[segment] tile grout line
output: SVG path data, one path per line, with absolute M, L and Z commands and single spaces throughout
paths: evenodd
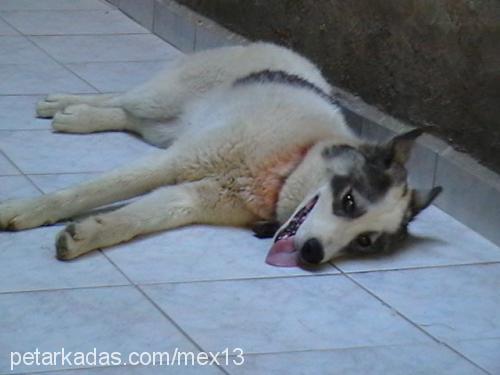
M 111 288 L 132 287 L 134 284 L 117 284 L 113 285 L 95 285 L 74 287 L 46 289 L 24 290 L 0 291 L 0 296 L 5 295 L 13 294 L 34 293 L 43 293 L 58 292 L 71 291 L 85 289 L 96 289 Z
M 26 178 L 42 195 L 48 194 L 40 187 L 38 185 L 30 176 L 59 175 L 69 175 L 92 174 L 100 174 L 104 171 L 92 171 L 74 172 L 52 173 L 26 173 L 7 155 L 4 151 L 0 149 L 0 153 L 9 163 L 13 165 L 14 168 L 18 170 L 19 174 L 11 175 L 0 175 L 0 177 L 17 177 L 22 176 Z M 0 130 L 0 131 L 32 131 L 51 130 L 49 129 L 33 129 L 29 130 Z
M 20 175 L 12 175 L 15 176 L 22 176 L 27 179 L 30 184 L 43 195 L 45 195 L 44 191 L 36 184 L 34 182 L 29 176 L 25 174 L 23 170 L 2 150 L 0 150 L 0 155 L 4 156 L 5 160 L 6 159 L 19 171 Z
M 123 13 L 117 7 L 116 9 L 110 8 L 106 9 L 98 8 L 87 8 L 89 9 L 78 8 L 70 9 L 52 8 L 32 9 L 27 8 L 23 9 L 0 9 L 0 14 L 11 13 L 17 13 L 22 12 L 26 13 L 49 12 L 58 12 L 62 13 L 75 12 L 118 12 Z
M 391 344 L 369 345 L 351 346 L 332 348 L 301 349 L 292 350 L 286 351 L 280 351 L 258 352 L 245 352 L 245 355 L 252 356 L 272 355 L 287 354 L 318 352 L 344 351 L 363 349 L 384 348 L 414 347 L 423 346 L 428 346 L 428 343 L 411 343 L 409 344 Z M 228 357 L 234 357 L 238 355 L 232 354 Z M 495 337 L 490 339 L 499 339 Z
M 69 172 L 51 173 L 52 172 L 46 173 L 30 173 L 26 175 L 35 176 L 42 176 L 61 175 L 73 175 L 92 174 L 96 174 L 103 173 L 103 171 L 96 172 L 92 171 L 86 171 L 82 172 Z
M 26 33 L 28 34 L 23 33 L 17 29 L 15 29 L 19 34 L 4 34 L 0 35 L 0 38 L 7 37 L 15 37 L 19 38 L 24 36 L 25 37 L 68 37 L 91 36 L 119 36 L 142 35 L 152 35 L 157 37 L 160 39 L 157 35 L 153 34 L 149 31 L 140 33 L 135 32 L 125 33 L 127 32 L 107 33 L 83 33 L 61 34 L 34 34 Z M 3 18 L 2 20 L 13 28 L 15 27 L 10 24 Z M 0 17 L 1 18 L 1 13 Z
M 169 281 L 149 283 L 139 283 L 133 282 L 128 276 L 127 279 L 131 284 L 102 285 L 56 288 L 45 289 L 27 290 L 0 291 L 0 295 L 5 294 L 15 294 L 35 292 L 45 292 L 58 291 L 75 290 L 85 288 L 100 288 L 122 286 L 130 286 L 145 287 L 161 285 L 193 284 L 198 283 L 221 282 L 235 282 L 242 281 L 283 279 L 298 278 L 328 276 L 340 276 L 339 272 L 334 274 L 327 274 L 312 276 L 314 275 L 294 275 L 288 276 L 266 277 L 251 278 L 231 279 L 200 280 L 173 281 Z M 101 251 L 104 256 L 116 267 L 119 269 L 120 273 L 124 274 L 123 270 Z M 64 223 L 52 225 L 50 226 L 54 227 L 58 226 L 62 227 L 66 224 Z
M 54 57 L 47 51 L 41 47 L 36 44 L 29 36 L 26 36 L 30 43 L 49 57 L 52 61 L 72 75 L 79 79 L 90 87 L 96 91 L 96 93 L 101 93 L 101 91 L 96 88 L 96 87 L 86 80 L 81 77 L 77 74 L 71 70 L 63 63 L 59 61 Z
M 443 268 L 450 266 L 437 266 L 435 267 L 410 268 L 404 269 L 378 270 L 347 272 L 342 272 L 340 269 L 338 273 L 309 274 L 303 275 L 285 275 L 273 276 L 251 277 L 236 278 L 228 279 L 209 279 L 193 280 L 171 281 L 145 282 L 146 283 L 132 281 L 128 276 L 127 279 L 131 284 L 102 285 L 85 286 L 58 288 L 27 290 L 0 291 L 0 295 L 5 294 L 12 294 L 36 292 L 45 292 L 56 291 L 75 290 L 85 288 L 100 288 L 122 286 L 132 286 L 143 287 L 167 285 L 187 284 L 208 283 L 240 282 L 251 281 L 258 281 L 282 279 L 301 278 L 328 277 L 335 276 L 364 274 L 365 273 L 372 273 L 404 271 L 408 271 L 424 269 Z M 500 261 L 487 263 L 473 264 L 451 265 L 451 267 L 471 266 L 492 264 L 496 264 L 500 263 Z M 102 252 L 103 255 L 120 270 L 120 274 L 125 272 L 107 256 Z M 53 225 L 52 226 L 63 226 L 66 224 L 62 223 Z
M 61 67 L 69 73 L 80 79 L 80 77 L 75 74 L 65 66 L 60 63 L 51 55 L 46 51 L 40 47 L 27 35 L 21 32 L 20 30 L 10 23 L 3 17 L 2 16 L 2 12 L 0 12 L 0 18 L 10 26 L 16 31 L 20 33 L 23 37 L 37 49 L 47 56 L 48 56 L 50 60 L 51 60 L 59 66 Z M 87 81 L 82 79 L 82 81 L 88 85 L 91 88 L 95 90 L 99 93 L 100 91 L 88 82 Z
M 24 175 L 39 191 L 43 194 L 41 195 L 46 195 L 46 194 L 30 176 L 31 175 L 25 174 Z
M 159 59 L 137 60 L 113 60 L 91 61 L 69 62 L 61 62 L 61 64 L 68 65 L 73 65 L 94 64 L 104 64 L 125 63 L 134 63 L 132 64 L 139 63 L 166 63 L 171 62 L 177 57 L 171 57 L 173 58 Z
M 43 95 L 43 94 L 30 93 L 26 94 L 4 94 L 0 93 L 0 97 L 13 97 L 26 96 L 30 96 L 35 97 Z M 4 65 L 3 63 L 2 65 Z
M 104 4 L 110 8 L 110 10 L 118 9 L 115 5 L 110 2 L 106 0 L 97 0 L 101 3 Z
M 0 132 L 8 132 L 25 131 L 33 131 L 37 132 L 44 131 L 49 131 L 52 129 L 48 128 L 41 128 L 39 129 L 0 129 Z
M 45 93 L 26 93 L 16 94 L 12 93 L 6 94 L 1 94 L 0 92 L 0 98 L 3 97 L 11 97 L 34 96 L 42 96 L 47 95 L 46 91 Z M 74 92 L 74 94 L 87 95 L 92 95 L 97 93 L 87 92 Z M 49 129 L 39 129 L 42 130 L 51 130 Z M 106 92 L 109 93 L 116 93 L 114 92 Z M 2 129 L 5 130 L 10 130 L 8 129 Z
M 351 271 L 347 270 L 343 270 L 342 268 L 335 265 L 333 266 L 341 272 L 347 274 L 360 274 L 376 272 L 386 272 L 407 271 L 427 269 L 453 268 L 455 267 L 478 266 L 484 265 L 499 264 L 500 260 L 493 260 L 491 261 L 484 261 L 454 264 L 431 265 L 425 266 L 413 266 L 398 268 L 379 269 L 363 270 L 355 270 Z
M 208 283 L 214 282 L 243 281 L 252 281 L 281 279 L 300 278 L 326 277 L 333 276 L 340 276 L 341 274 L 352 275 L 381 272 L 391 272 L 420 270 L 445 268 L 462 267 L 488 265 L 493 265 L 500 264 L 500 261 L 491 261 L 493 262 L 474 263 L 451 265 L 427 266 L 421 267 L 380 270 L 359 271 L 345 272 L 336 266 L 332 266 L 333 270 L 338 271 L 334 273 L 324 273 L 296 275 L 280 275 L 272 276 L 252 277 L 248 277 L 225 279 L 212 279 L 196 280 L 174 281 L 169 281 L 149 282 L 143 283 L 139 282 L 134 284 L 142 286 L 150 286 L 170 284 L 185 284 Z
M 78 64 L 93 63 L 91 62 L 63 62 L 58 60 L 50 54 L 50 52 L 46 50 L 42 47 L 36 44 L 36 42 L 31 38 L 35 37 L 31 35 L 25 35 L 26 39 L 34 46 L 45 54 L 52 60 L 57 64 L 62 67 L 68 72 L 76 77 L 85 83 L 99 94 L 104 92 L 101 90 L 79 74 L 66 65 L 70 64 Z M 102 64 L 107 62 L 111 63 L 116 62 L 124 63 L 129 62 L 129 63 L 146 62 L 163 62 L 166 64 L 170 61 L 174 60 L 175 57 L 164 59 L 142 60 L 133 60 L 111 61 L 103 61 Z M 111 36 L 122 35 L 148 35 L 158 37 L 145 28 L 148 32 L 137 34 L 89 34 L 92 35 L 100 36 L 105 35 Z M 73 36 L 70 34 L 63 34 L 60 36 Z M 98 62 L 92 62 L 95 63 L 100 63 Z M 124 13 L 120 11 L 122 14 Z
M 121 268 L 110 258 L 101 250 L 101 252 L 108 261 L 129 281 L 133 287 L 161 313 L 171 324 L 201 352 L 205 352 L 202 346 L 195 341 L 174 319 L 170 317 L 168 313 L 161 308 L 139 285 L 135 284 Z M 226 370 L 219 366 L 218 366 L 225 374 L 230 375 Z
M 234 278 L 222 279 L 210 279 L 196 280 L 174 281 L 144 282 L 146 283 L 139 282 L 134 284 L 140 286 L 152 286 L 165 285 L 188 284 L 207 283 L 230 282 L 250 281 L 269 280 L 281 279 L 300 278 L 329 277 L 327 276 L 340 276 L 340 273 L 326 273 L 324 274 L 318 274 L 296 275 L 285 275 L 273 276 L 251 277 Z
M 437 343 L 444 346 L 462 358 L 487 374 L 492 375 L 480 365 L 479 365 L 451 346 L 446 342 L 440 340 L 429 332 L 413 321 L 401 312 L 396 308 L 392 306 L 387 302 L 373 292 L 357 281 L 348 274 L 342 272 L 343 275 L 356 285 L 381 303 L 392 311 L 393 311 L 408 323 L 415 327 L 418 330 L 426 336 L 427 336 Z
M 144 59 L 136 60 L 138 59 L 120 60 L 96 60 L 74 61 L 62 61 L 56 60 L 52 57 L 53 60 L 62 65 L 74 65 L 95 64 L 99 64 L 130 63 L 134 64 L 141 63 L 165 63 L 165 64 L 173 62 L 177 57 L 176 56 L 162 58 Z M 7 93 L 9 94 L 0 94 L 0 96 L 37 96 L 44 95 L 44 93 L 27 93 L 13 94 Z M 13 67 L 22 66 L 31 66 L 35 64 L 31 63 L 0 63 L 0 66 L 9 66 Z M 39 46 L 35 44 L 35 46 L 45 54 L 49 54 L 50 53 Z M 29 38 L 25 38 L 28 42 L 34 43 Z M 81 94 L 93 94 L 84 92 Z M 166 43 L 162 41 L 162 43 L 168 44 Z M 0 35 L 0 39 L 2 38 Z

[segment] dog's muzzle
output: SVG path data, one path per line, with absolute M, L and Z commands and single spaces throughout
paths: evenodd
M 324 257 L 324 252 L 323 247 L 320 241 L 315 238 L 311 238 L 305 242 L 300 251 L 300 260 L 305 263 L 312 264 L 320 264 Z
M 309 214 L 313 209 L 319 199 L 319 195 L 316 195 L 294 214 L 294 216 L 288 221 L 287 225 L 278 232 L 275 237 L 274 243 L 268 254 L 266 261 L 269 265 L 288 267 L 299 266 L 301 262 L 301 253 L 304 248 L 298 249 L 295 244 L 294 237 L 300 227 L 304 222 Z M 306 255 L 302 257 L 303 263 L 318 264 L 323 258 L 323 250 L 321 244 L 316 240 L 317 244 L 311 242 L 305 249 Z M 316 259 L 321 256 L 321 258 L 316 263 Z

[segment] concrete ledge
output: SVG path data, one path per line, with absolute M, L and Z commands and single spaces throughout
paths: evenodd
M 439 185 L 444 186 L 444 193 L 436 200 L 436 205 L 493 242 L 500 246 L 500 176 L 484 167 L 468 156 L 454 150 L 445 142 L 431 135 L 424 135 L 417 143 L 409 163 L 410 181 L 413 186 L 420 188 L 429 188 Z M 247 44 L 247 40 L 184 6 L 179 5 L 172 0 L 149 0 L 142 2 L 139 7 L 134 0 L 108 0 L 142 25 L 184 52 L 190 52 L 227 45 Z M 394 135 L 413 128 L 365 103 L 359 98 L 339 88 L 334 88 L 333 94 L 342 106 L 348 122 L 358 134 L 367 139 L 377 141 L 383 141 Z
M 239 45 L 249 43 L 246 39 L 238 35 L 227 30 L 211 20 L 192 11 L 186 7 L 178 4 L 174 1 L 168 0 L 146 0 L 142 1 L 132 0 L 108 0 L 108 2 L 116 6 L 126 14 L 146 28 L 182 51 L 187 53 L 205 49 L 228 45 Z

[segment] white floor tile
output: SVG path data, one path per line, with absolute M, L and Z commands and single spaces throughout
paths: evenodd
M 55 241 L 56 235 L 64 226 L 59 226 L 48 227 L 18 232 L 0 232 L 0 292 L 23 291 L 47 289 L 58 289 L 96 286 L 123 285 L 130 284 L 117 269 L 99 252 L 93 252 L 74 261 L 63 262 L 55 259 Z
M 500 284 L 500 264 L 485 265 L 459 266 L 443 268 L 379 272 L 356 274 L 350 275 L 356 280 L 421 327 L 439 339 L 449 342 L 465 339 L 500 337 L 500 295 L 498 291 Z
M 3 155 L 0 152 L 0 176 L 11 175 L 19 175 L 20 173 L 16 167 Z M 1 137 L 1 132 L 0 135 Z
M 457 350 L 475 363 L 480 366 L 491 374 L 500 374 L 500 338 L 496 338 L 492 339 L 474 340 L 469 340 L 456 342 L 452 342 L 451 345 Z
M 80 77 L 91 84 L 102 92 L 122 92 L 135 87 L 147 81 L 160 71 L 165 68 L 165 62 L 110 62 L 108 63 L 92 63 L 68 64 L 67 67 Z
M 74 174 L 55 174 L 33 175 L 29 175 L 29 177 L 44 193 L 48 193 L 59 190 L 82 183 L 87 182 L 95 178 L 100 175 L 97 173 L 76 173 Z
M 0 147 L 9 158 L 26 174 L 42 174 L 90 172 L 100 172 L 124 165 L 156 150 L 158 150 L 126 134 L 120 133 L 105 133 L 86 135 L 77 135 L 54 133 L 47 131 L 3 131 L 0 140 Z
M 22 36 L 0 36 L 0 64 L 28 64 L 36 62 L 43 64 L 47 62 L 52 62 L 51 58 L 44 52 L 26 38 Z
M 108 10 L 113 8 L 104 1 L 96 0 L 0 0 L 0 11 L 17 10 L 28 10 L 32 11 L 39 10 L 91 10 L 93 9 Z
M 0 19 L 0 35 L 19 35 L 19 33 L 14 29 L 10 26 L 4 21 Z
M 37 188 L 24 176 L 0 176 L 0 202 L 8 200 L 13 199 L 27 198 L 37 196 L 41 194 Z
M 241 366 L 231 365 L 228 372 L 237 375 L 264 374 L 282 374 L 293 375 L 318 374 L 358 375 L 362 374 L 379 375 L 394 375 L 398 374 L 425 375 L 433 374 L 448 375 L 461 375 L 484 374 L 481 370 L 458 355 L 445 347 L 435 344 L 425 345 L 381 347 L 345 349 L 330 351 L 321 351 L 299 352 L 276 354 L 250 355 L 245 358 L 245 362 Z
M 153 300 L 196 341 L 206 350 L 220 350 L 238 347 L 247 352 L 269 352 L 314 349 L 329 349 L 364 346 L 419 343 L 429 342 L 429 338 L 340 274 L 330 276 L 250 280 L 180 284 L 166 284 L 142 287 Z
M 412 236 L 403 244 L 400 249 L 392 254 L 365 257 L 340 259 L 334 262 L 336 266 L 346 272 L 399 269 L 434 266 L 467 264 L 500 261 L 500 248 L 479 235 L 436 207 L 432 206 L 425 210 L 415 221 L 410 224 L 410 232 Z
M 28 130 L 51 129 L 50 120 L 44 119 L 37 119 L 35 111 L 36 103 L 44 96 L 0 96 L 0 130 Z
M 133 21 L 117 10 L 78 10 L 74 11 L 60 10 L 39 10 L 37 11 L 4 11 L 0 12 L 0 16 L 11 25 L 24 34 L 29 35 L 48 35 L 91 34 L 130 33 L 145 33 L 148 31 Z
M 43 373 L 43 375 L 145 375 L 143 374 L 152 375 L 176 375 L 180 374 L 185 375 L 222 375 L 225 373 L 215 366 L 191 366 L 190 364 L 186 366 L 184 364 L 180 365 L 160 366 L 134 366 L 118 367 L 77 369 L 73 370 Z
M 4 95 L 11 95 L 15 94 L 26 95 L 55 93 L 59 92 L 76 93 L 91 93 L 97 91 L 78 78 L 73 74 L 64 68 L 54 63 L 45 63 L 41 64 L 35 63 L 30 64 L 15 65 L 9 64 L 0 65 L 0 92 Z
M 173 351 L 176 347 L 185 351 L 192 351 L 196 349 L 142 294 L 132 287 L 108 287 L 98 288 L 6 294 L 0 295 L 0 327 L 0 353 L 34 351 L 36 347 L 41 351 L 74 351 L 90 352 L 95 348 L 100 352 L 121 352 L 124 356 L 133 351 Z M 14 373 L 43 370 L 43 367 L 20 366 L 15 369 Z M 10 369 L 10 362 L 3 359 L 0 363 L 0 372 L 7 373 Z M 44 370 L 61 369 L 61 364 Z
M 98 62 L 119 61 L 169 60 L 180 55 L 176 49 L 155 36 L 150 34 L 140 35 L 92 35 L 70 36 L 46 36 L 32 37 L 33 41 L 57 60 L 64 63 Z
M 136 283 L 140 284 L 179 281 L 212 280 L 269 277 L 301 275 L 310 275 L 339 272 L 328 264 L 314 272 L 302 270 L 298 268 L 286 268 L 270 266 L 265 263 L 265 257 L 271 245 L 271 240 L 263 240 L 255 238 L 249 230 L 233 228 L 220 228 L 205 226 L 191 226 L 140 238 L 135 241 L 116 246 L 111 249 L 106 250 L 106 255 Z

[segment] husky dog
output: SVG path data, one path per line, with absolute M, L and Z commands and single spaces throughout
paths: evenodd
M 255 43 L 247 46 L 227 47 L 197 53 L 179 59 L 150 81 L 123 94 L 109 95 L 51 95 L 37 105 L 37 116 L 53 119 L 52 126 L 57 132 L 84 133 L 107 131 L 126 131 L 138 134 L 147 142 L 164 149 L 140 161 L 110 172 L 92 181 L 37 198 L 10 201 L 0 204 L 0 229 L 20 230 L 51 224 L 97 207 L 143 195 L 131 203 L 114 211 L 95 215 L 67 226 L 58 235 L 56 241 L 57 259 L 72 259 L 90 251 L 127 241 L 139 235 L 192 224 L 206 224 L 253 227 L 258 237 L 275 237 L 266 262 L 276 265 L 320 264 L 344 253 L 371 253 L 383 250 L 405 235 L 408 223 L 440 193 L 440 187 L 425 192 L 412 189 L 408 186 L 405 166 L 415 139 L 423 132 L 419 129 L 397 136 L 384 145 L 370 144 L 358 138 L 347 125 L 341 111 L 330 95 L 331 87 L 315 66 L 305 58 L 285 48 L 265 43 Z

